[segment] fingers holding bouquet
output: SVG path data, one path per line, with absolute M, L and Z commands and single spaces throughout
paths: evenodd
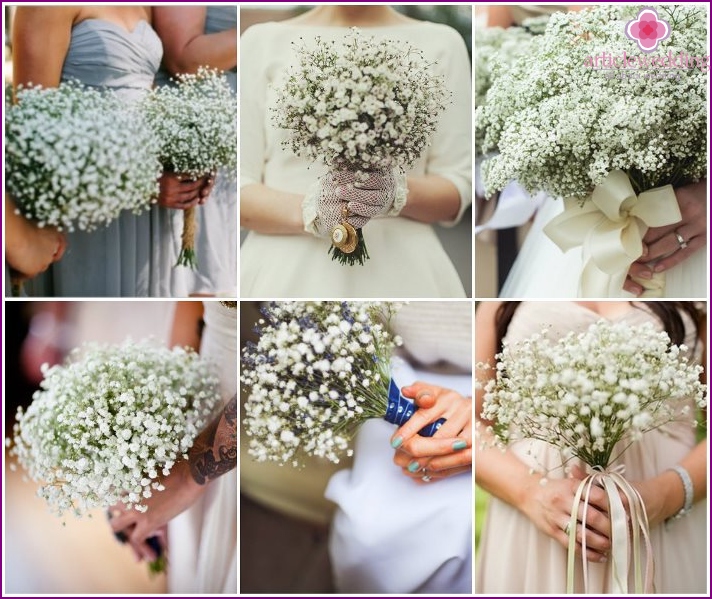
M 638 280 L 650 280 L 655 273 L 664 272 L 683 262 L 700 249 L 706 245 L 707 219 L 707 181 L 704 179 L 695 183 L 676 188 L 675 192 L 682 219 L 671 225 L 649 228 L 643 239 L 644 247 L 644 255 L 631 265 L 624 288 L 625 290 L 638 296 L 643 292 L 643 286 Z
M 211 175 L 195 178 L 178 173 L 164 172 L 159 181 L 160 186 L 158 204 L 166 208 L 180 210 L 187 210 L 205 202 L 209 194 L 213 184 Z
M 414 400 L 419 409 L 415 411 L 413 415 L 392 437 L 391 444 L 396 450 L 394 458 L 395 464 L 401 467 L 404 474 L 418 482 L 429 482 L 471 471 L 472 457 L 472 407 L 471 400 L 452 390 L 420 382 L 401 389 L 403 396 Z M 444 421 L 433 437 L 422 437 L 417 434 L 425 426 L 440 419 Z

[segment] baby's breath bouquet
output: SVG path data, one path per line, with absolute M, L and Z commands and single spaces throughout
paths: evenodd
M 220 168 L 229 174 L 236 174 L 237 158 L 237 101 L 227 81 L 219 71 L 202 67 L 194 74 L 181 74 L 176 77 L 176 85 L 159 86 L 143 102 L 144 112 L 149 124 L 159 139 L 161 144 L 159 156 L 165 170 L 197 179 L 209 175 L 214 175 Z M 195 254 L 196 212 L 192 207 L 184 211 L 184 223 L 181 252 L 177 264 L 195 268 L 197 264 Z
M 349 441 L 362 423 L 371 418 L 383 418 L 392 423 L 401 424 L 411 417 L 416 408 L 412 401 L 402 396 L 391 378 L 391 357 L 400 339 L 389 334 L 386 324 L 398 306 L 383 302 L 274 302 L 265 307 L 257 328 L 259 339 L 256 344 L 248 344 L 243 351 L 241 379 L 248 396 L 245 406 L 244 430 L 250 438 L 249 454 L 259 461 L 300 464 L 299 454 L 321 457 L 337 463 L 344 452 L 350 456 Z M 424 436 L 431 436 L 443 422 L 437 421 L 419 432 Z
M 539 191 L 564 199 L 565 212 L 545 227 L 545 232 L 563 251 L 582 245 L 585 263 L 581 283 L 580 296 L 599 297 L 620 293 L 629 265 L 643 254 L 642 238 L 648 228 L 673 224 L 681 219 L 673 188 L 700 180 L 707 171 L 708 56 L 707 13 L 703 7 L 687 5 L 657 7 L 657 15 L 669 25 L 669 34 L 652 54 L 643 53 L 626 34 L 626 24 L 637 17 L 641 6 L 603 5 L 589 9 L 552 15 L 545 32 L 527 52 L 494 79 L 476 118 L 482 153 L 497 152 L 481 165 L 485 189 L 488 196 L 515 180 L 531 193 Z M 665 281 L 658 275 L 651 281 L 638 281 L 654 295 L 660 295 Z
M 160 167 L 157 158 L 157 142 L 140 115 L 110 92 L 102 92 L 67 81 L 56 88 L 27 87 L 18 89 L 14 105 L 5 94 L 5 131 L 6 191 L 16 204 L 18 212 L 42 226 L 54 226 L 61 230 L 91 231 L 116 219 L 122 210 L 130 210 L 137 214 L 147 209 L 157 196 Z
M 106 508 L 120 501 L 140 511 L 145 511 L 142 500 L 163 489 L 159 476 L 168 474 L 176 461 L 186 454 L 196 436 L 207 422 L 220 398 L 217 377 L 210 365 L 189 349 L 177 348 L 169 349 L 146 341 L 137 343 L 128 341 L 121 345 L 86 344 L 74 350 L 63 364 L 43 368 L 44 378 L 29 407 L 18 411 L 10 452 L 33 480 L 42 484 L 38 493 L 59 516 L 68 511 L 80 516 L 95 508 Z
M 630 326 L 623 323 L 612 324 L 602 320 L 581 333 L 571 332 L 557 341 L 551 341 L 546 330 L 518 344 L 505 344 L 502 353 L 497 356 L 496 375 L 485 384 L 482 417 L 495 423 L 492 430 L 498 443 L 503 447 L 517 440 L 536 439 L 549 443 L 560 450 L 564 462 L 576 458 L 589 466 L 593 473 L 581 482 L 571 518 L 569 545 L 569 586 L 573 584 L 572 568 L 577 519 L 586 527 L 586 508 L 579 512 L 579 498 L 587 498 L 591 485 L 600 484 L 608 493 L 613 529 L 612 548 L 614 582 L 626 581 L 628 574 L 618 559 L 627 555 L 629 537 L 618 537 L 616 522 L 626 518 L 618 491 L 627 497 L 632 520 L 632 534 L 636 548 L 639 535 L 648 536 L 645 508 L 637 492 L 622 476 L 615 462 L 629 446 L 648 432 L 676 421 L 687 421 L 695 425 L 693 406 L 706 407 L 706 387 L 700 381 L 702 366 L 690 363 L 684 354 L 686 347 L 672 345 L 667 333 L 658 331 L 649 323 L 639 326 Z
M 473 56 L 474 86 L 474 104 L 476 109 L 483 107 L 486 101 L 486 95 L 493 81 L 499 74 L 507 71 L 517 61 L 525 58 L 530 51 L 529 47 L 533 42 L 533 35 L 526 29 L 522 27 L 489 27 L 476 30 L 474 38 Z M 481 154 L 481 149 L 485 133 L 484 123 L 477 123 L 475 131 L 475 147 L 477 155 Z
M 371 172 L 402 171 L 415 162 L 429 143 L 448 96 L 442 77 L 433 74 L 432 68 L 421 51 L 402 41 L 380 40 L 365 36 L 357 29 L 352 29 L 345 39 L 338 42 L 317 38 L 312 47 L 300 46 L 295 48 L 299 62 L 288 74 L 287 80 L 279 90 L 273 116 L 276 126 L 287 129 L 290 134 L 284 145 L 299 156 L 321 161 L 331 170 L 354 172 L 358 180 L 366 180 Z M 332 246 L 332 258 L 348 264 L 361 263 L 368 257 L 362 235 L 359 229 L 352 234 L 357 235 L 350 253 Z M 398 190 L 404 198 L 406 190 Z

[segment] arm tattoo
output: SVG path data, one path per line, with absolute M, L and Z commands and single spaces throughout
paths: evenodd
M 188 453 L 188 459 L 191 475 L 198 484 L 203 485 L 235 468 L 237 464 L 237 396 L 235 395 L 226 405 L 219 417 L 213 420 L 198 436 Z

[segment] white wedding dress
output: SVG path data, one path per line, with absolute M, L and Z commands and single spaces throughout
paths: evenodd
M 465 297 L 464 290 L 454 267 L 440 243 L 432 226 L 406 218 L 374 218 L 362 230 L 371 259 L 362 266 L 345 267 L 328 256 L 329 241 L 308 235 L 267 235 L 250 231 L 241 248 L 241 297 L 341 298 L 349 297 Z M 277 190 L 302 194 L 325 172 L 325 167 L 296 156 L 282 145 L 288 133 L 273 126 L 272 115 L 278 88 L 288 68 L 297 58 L 293 44 L 313 44 L 317 36 L 326 42 L 343 39 L 349 30 L 341 27 L 295 25 L 290 23 L 265 23 L 248 28 L 241 38 L 241 186 L 260 183 Z M 445 77 L 445 85 L 452 93 L 452 100 L 440 118 L 432 143 L 409 172 L 413 175 L 436 174 L 454 183 L 460 195 L 459 219 L 471 201 L 471 82 L 469 61 L 463 40 L 456 31 L 446 26 L 425 22 L 363 29 L 364 36 L 406 42 L 422 50 L 437 72 Z
M 196 504 L 170 522 L 168 531 L 169 553 L 169 576 L 168 585 L 170 592 L 179 594 L 212 593 L 237 594 L 237 470 L 235 469 L 212 482 Z M 229 401 L 237 393 L 237 309 L 224 307 L 218 300 L 204 302 L 204 316 L 205 326 L 201 342 L 201 356 L 216 363 L 219 372 L 221 393 L 224 402 Z
M 332 568 L 337 589 L 342 593 L 447 594 L 472 593 L 472 525 L 473 507 L 471 474 L 462 474 L 430 484 L 417 484 L 403 474 L 393 462 L 394 451 L 389 444 L 396 427 L 383 420 L 371 420 L 364 425 L 357 436 L 352 468 L 335 473 L 327 486 L 326 497 L 338 505 L 332 524 L 330 546 Z M 422 302 L 405 306 L 396 317 L 393 329 L 403 337 L 411 359 L 416 358 L 429 365 L 416 370 L 397 358 L 393 375 L 399 387 L 419 380 L 454 389 L 465 396 L 472 396 L 472 386 L 471 369 L 472 308 L 469 303 L 452 303 Z
M 540 208 L 515 262 L 499 295 L 503 298 L 574 298 L 578 296 L 578 284 L 583 265 L 581 248 L 574 248 L 565 253 L 549 239 L 543 231 L 544 226 L 563 211 L 563 201 L 548 197 Z M 666 272 L 664 298 L 688 298 L 693 299 L 706 298 L 708 294 L 707 246 L 700 249 L 685 261 Z M 631 298 L 631 294 L 622 290 L 618 297 Z

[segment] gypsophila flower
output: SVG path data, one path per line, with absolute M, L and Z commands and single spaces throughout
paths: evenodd
M 685 420 L 693 423 L 688 409 L 691 401 L 701 408 L 706 407 L 706 386 L 700 382 L 701 366 L 690 363 L 683 354 L 684 346 L 671 345 L 667 333 L 658 331 L 650 322 L 640 326 L 630 326 L 623 323 L 612 324 L 602 320 L 581 333 L 571 332 L 557 341 L 549 339 L 547 330 L 517 344 L 504 344 L 503 350 L 497 357 L 496 376 L 485 384 L 482 417 L 495 423 L 493 430 L 498 441 L 503 446 L 521 439 L 539 439 L 559 448 L 567 458 L 577 457 L 589 465 L 605 469 L 630 443 L 640 439 L 644 433 L 675 421 Z
M 707 128 L 708 50 L 706 12 L 701 6 L 659 6 L 660 16 L 671 24 L 671 35 L 661 42 L 654 56 L 639 56 L 635 43 L 624 35 L 625 23 L 638 15 L 638 5 L 601 5 L 590 9 L 552 15 L 543 36 L 537 36 L 527 55 L 516 60 L 494 79 L 483 104 L 477 109 L 475 126 L 485 131 L 481 143 L 483 153 L 500 152 L 484 162 L 482 170 L 487 196 L 505 187 L 509 181 L 516 180 L 531 193 L 541 190 L 555 197 L 584 197 L 611 172 L 618 169 L 627 173 L 637 193 L 667 184 L 678 186 L 703 178 L 707 168 L 706 135 Z M 606 55 L 618 63 L 605 68 L 602 62 Z M 634 61 L 631 66 L 621 67 L 623 55 Z M 677 65 L 665 66 L 672 56 Z
M 228 174 L 236 176 L 237 154 L 237 101 L 227 81 L 217 70 L 201 67 L 196 74 L 181 74 L 176 77 L 176 85 L 159 86 L 143 100 L 143 109 L 149 124 L 161 142 L 160 159 L 166 170 L 189 175 L 196 179 L 224 168 Z
M 250 438 L 249 454 L 258 461 L 300 464 L 299 454 L 322 457 L 336 463 L 348 449 L 349 441 L 360 424 L 370 418 L 383 418 L 386 413 L 391 359 L 394 349 L 401 342 L 388 333 L 386 324 L 399 305 L 383 302 L 274 302 L 265 307 L 257 328 L 259 339 L 256 344 L 249 344 L 243 349 L 241 379 L 248 396 L 245 406 L 244 430 Z
M 530 46 L 534 42 L 532 33 L 521 27 L 488 27 L 476 30 L 474 37 L 473 57 L 474 85 L 474 104 L 476 108 L 484 105 L 486 101 L 486 95 L 494 79 L 500 74 L 507 71 L 516 61 L 524 59 L 531 51 Z M 482 120 L 476 123 L 475 132 L 475 151 L 478 155 L 482 154 L 482 146 L 485 139 L 486 123 Z
M 157 141 L 137 110 L 121 101 L 114 93 L 85 87 L 75 82 L 66 82 L 55 88 L 30 87 L 17 89 L 17 104 L 12 104 L 6 93 L 5 110 L 5 132 L 6 188 L 16 205 L 19 213 L 43 226 L 54 226 L 62 230 L 90 231 L 109 224 L 124 210 L 130 210 L 136 214 L 146 210 L 158 195 L 158 180 L 161 170 L 157 157 Z
M 18 410 L 10 454 L 15 456 L 31 480 L 42 483 L 38 493 L 58 515 L 71 510 L 78 516 L 96 507 L 106 508 L 119 501 L 143 511 L 142 501 L 161 488 L 158 477 L 169 473 L 175 462 L 185 455 L 197 435 L 210 418 L 220 399 L 218 378 L 212 366 L 189 349 L 177 348 L 170 349 L 147 342 L 134 343 L 128 341 L 119 346 L 86 344 L 72 352 L 64 364 L 43 368 L 44 379 L 26 411 Z
M 417 159 L 429 143 L 448 96 L 442 77 L 435 75 L 422 52 L 401 41 L 377 40 L 362 35 L 358 29 L 353 29 L 342 42 L 317 40 L 313 48 L 296 46 L 300 64 L 289 72 L 287 81 L 278 92 L 273 118 L 277 126 L 289 130 L 290 135 L 285 145 L 298 155 L 314 160 L 321 160 L 330 167 L 364 171 L 408 167 Z

